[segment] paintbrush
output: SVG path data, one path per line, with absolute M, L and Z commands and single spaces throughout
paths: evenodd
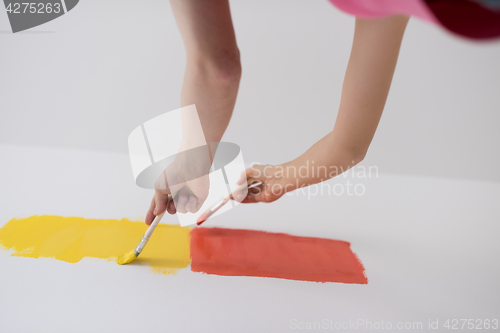
M 204 222 L 211 216 L 227 203 L 232 197 L 232 193 L 230 193 L 224 197 L 219 201 L 208 209 L 202 214 L 201 214 L 197 220 L 197 225 L 201 225 Z M 253 183 L 249 185 L 250 181 L 249 182 L 239 185 L 233 192 L 238 192 L 242 190 L 246 187 L 250 188 L 249 189 L 263 184 L 260 181 L 258 182 Z
M 137 258 L 147 243 L 149 239 L 153 233 L 156 227 L 165 213 L 165 212 L 156 217 L 146 231 L 143 237 L 135 249 L 128 252 L 122 255 L 116 260 L 119 265 L 127 264 L 131 262 Z M 197 221 L 197 225 L 201 225 L 205 221 L 229 201 L 232 197 L 232 193 L 230 193 L 206 211 L 199 217 Z M 240 185 L 233 191 L 235 192 L 242 191 L 245 187 L 252 188 L 263 184 L 260 182 L 255 182 L 250 185 L 246 183 Z M 169 194 L 167 204 L 167 210 L 169 204 L 172 198 Z
M 141 240 L 135 248 L 135 249 L 128 252 L 122 255 L 116 260 L 119 265 L 127 264 L 134 260 L 139 256 L 156 228 L 166 211 L 165 212 L 155 217 L 153 221 L 149 227 L 144 234 Z M 167 210 L 169 204 L 172 198 L 169 194 L 167 202 Z

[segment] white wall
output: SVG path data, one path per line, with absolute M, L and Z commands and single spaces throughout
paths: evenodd
M 24 33 L 11 34 L 6 12 L 0 9 L 0 143 L 7 143 L 127 152 L 127 134 L 138 124 L 159 114 L 179 107 L 180 89 L 185 62 L 183 46 L 167 1 L 82 0 L 75 9 L 60 18 Z M 500 159 L 497 155 L 500 144 L 500 42 L 480 44 L 462 40 L 426 23 L 412 19 L 407 31 L 387 107 L 365 163 L 378 166 L 381 172 L 387 172 L 500 181 Z M 236 0 L 231 2 L 236 32 L 242 55 L 243 77 L 236 109 L 225 139 L 240 144 L 247 162 L 280 163 L 298 156 L 333 127 L 352 39 L 354 19 L 338 11 L 325 0 L 294 0 L 252 1 Z

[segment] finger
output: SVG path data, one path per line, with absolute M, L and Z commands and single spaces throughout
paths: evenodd
M 243 198 L 239 198 L 235 199 L 239 202 L 244 203 L 252 203 L 264 201 L 264 197 L 262 194 L 265 186 L 263 183 L 262 185 L 256 186 L 248 189 L 248 195 Z
M 248 194 L 253 196 L 258 195 L 262 192 L 265 186 L 263 183 L 262 185 L 256 186 L 248 189 Z
M 250 181 L 254 176 L 254 174 L 257 175 L 259 174 L 258 169 L 259 165 L 255 165 L 243 171 L 237 183 L 239 185 L 250 182 Z
M 250 196 L 250 195 L 248 196 L 241 201 L 241 203 L 257 203 L 261 201 L 257 200 L 255 196 Z
M 176 213 L 176 209 L 175 204 L 173 200 L 171 200 L 168 204 L 167 209 L 168 213 L 173 215 L 174 214 Z
M 244 193 L 240 192 L 236 193 L 232 196 L 232 199 L 238 202 L 242 202 L 245 199 L 246 195 Z
M 155 197 L 153 196 L 151 203 L 146 215 L 145 222 L 148 225 L 150 225 L 154 219 L 155 215 L 154 214 L 154 210 L 156 205 L 155 204 Z
M 203 206 L 204 200 L 200 200 L 198 197 L 197 203 L 196 212 Z
M 187 196 L 184 194 L 180 194 L 178 198 L 178 199 L 176 207 L 177 212 L 183 213 L 187 213 L 185 206 L 187 202 Z
M 196 208 L 197 204 L 197 200 L 195 196 L 193 195 L 191 196 L 190 196 L 187 202 L 185 207 L 187 211 L 191 213 L 195 213 L 197 210 Z
M 155 190 L 155 204 L 154 215 L 157 216 L 165 212 L 167 204 L 168 198 L 168 194 L 164 193 L 164 192 L 159 190 Z
M 241 174 L 239 180 L 238 178 L 237 185 L 245 184 L 243 183 L 247 182 L 247 170 L 244 170 Z
M 248 191 L 249 191 L 247 186 L 244 186 L 244 187 L 241 185 L 239 186 L 231 192 L 229 196 L 231 200 L 241 201 L 248 193 Z
M 246 170 L 246 176 L 249 183 L 254 183 L 258 181 L 265 183 L 269 176 L 270 178 L 271 176 L 272 166 L 270 165 L 255 165 Z

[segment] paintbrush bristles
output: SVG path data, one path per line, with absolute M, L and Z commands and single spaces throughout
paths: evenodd
M 121 265 L 127 264 L 136 259 L 137 257 L 135 253 L 135 250 L 132 250 L 120 256 L 117 261 L 118 264 Z
M 159 223 L 166 211 L 165 212 L 155 217 L 153 221 L 146 231 L 143 237 L 135 249 L 128 252 L 120 256 L 116 262 L 120 265 L 127 264 L 136 259 L 137 257 L 142 251 L 144 247 L 147 243 L 150 237 Z M 171 199 L 171 195 L 168 196 L 167 207 Z

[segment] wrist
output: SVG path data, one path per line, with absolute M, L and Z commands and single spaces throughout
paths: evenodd
M 291 192 L 295 190 L 301 186 L 301 180 L 298 171 L 298 164 L 296 164 L 294 160 L 286 163 L 284 163 L 276 166 L 275 168 L 277 169 L 276 174 L 280 184 L 284 190 L 285 193 Z

